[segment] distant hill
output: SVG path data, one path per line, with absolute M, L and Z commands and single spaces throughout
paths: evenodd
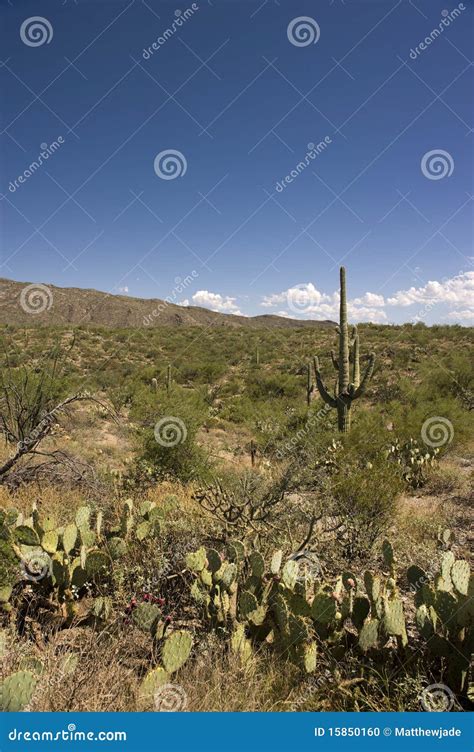
M 91 289 L 62 288 L 51 285 L 21 282 L 0 278 L 0 324 L 19 326 L 46 326 L 89 325 L 116 328 L 135 328 L 165 326 L 232 327 L 260 328 L 334 327 L 335 323 L 331 321 L 298 320 L 274 315 L 247 317 L 221 313 L 194 306 L 184 307 L 158 299 L 145 299 L 119 295 L 114 295 Z

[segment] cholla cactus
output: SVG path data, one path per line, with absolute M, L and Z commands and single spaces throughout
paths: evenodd
M 321 376 L 318 357 L 314 357 L 314 365 L 317 388 L 324 402 L 337 410 L 339 431 L 345 433 L 350 430 L 350 412 L 353 401 L 363 395 L 372 376 L 374 368 L 375 354 L 371 352 L 367 367 L 361 380 L 360 377 L 359 348 L 359 335 L 354 327 L 353 338 L 350 344 L 348 329 L 345 267 L 340 267 L 340 323 L 338 328 L 339 342 L 339 349 L 338 358 L 333 351 L 331 355 L 333 364 L 338 373 L 338 379 L 333 396 L 329 393 L 324 384 Z M 352 359 L 352 374 L 349 372 Z

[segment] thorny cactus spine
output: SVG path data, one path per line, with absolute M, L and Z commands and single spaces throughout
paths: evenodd
M 350 429 L 350 412 L 353 401 L 363 395 L 372 376 L 374 368 L 375 354 L 372 353 L 361 381 L 360 376 L 359 345 L 359 336 L 355 328 L 353 334 L 353 340 L 349 343 L 349 337 L 347 317 L 347 303 L 345 267 L 340 267 L 340 323 L 338 328 L 339 344 L 339 354 L 337 359 L 334 353 L 331 353 L 333 364 L 338 373 L 338 379 L 333 397 L 325 387 L 321 376 L 318 357 L 314 357 L 314 365 L 317 388 L 324 402 L 337 410 L 339 431 L 346 434 Z M 350 366 L 351 360 L 353 366 L 351 379 Z

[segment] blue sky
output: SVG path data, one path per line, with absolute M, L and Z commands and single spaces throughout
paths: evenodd
M 338 265 L 347 266 L 352 320 L 472 323 L 473 274 L 472 269 L 472 0 L 452 5 L 442 0 L 297 0 L 202 0 L 198 3 L 98 0 L 1 0 L 1 235 L 0 276 L 30 282 L 91 288 L 143 297 L 156 297 L 248 315 L 275 313 L 304 318 L 333 318 L 337 307 Z M 159 153 L 178 152 L 174 173 L 160 177 Z M 30 171 L 45 145 L 52 146 L 47 161 Z M 307 144 L 324 144 L 312 158 Z M 31 17 L 41 17 L 36 31 Z

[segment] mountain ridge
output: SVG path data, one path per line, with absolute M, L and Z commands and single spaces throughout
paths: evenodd
M 336 326 L 335 321 L 301 320 L 266 314 L 251 317 L 219 312 L 196 306 L 183 306 L 156 298 L 147 299 L 103 292 L 92 288 L 60 287 L 47 283 L 32 283 L 0 278 L 0 324 L 16 326 L 77 326 L 81 325 L 100 326 L 108 328 L 144 328 L 160 326 L 239 327 L 251 329 L 260 327 L 275 328 L 323 328 Z

